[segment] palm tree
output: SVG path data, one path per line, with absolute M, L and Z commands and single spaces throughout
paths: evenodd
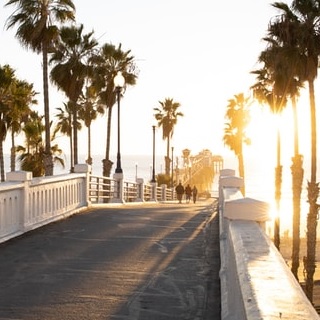
M 317 168 L 317 141 L 316 118 L 316 108 L 314 86 L 314 82 L 317 77 L 318 65 L 318 60 L 320 52 L 320 18 L 320 8 L 318 0 L 293 0 L 290 7 L 286 3 L 280 2 L 273 3 L 273 6 L 281 11 L 281 16 L 286 20 L 291 22 L 291 27 L 286 31 L 292 32 L 290 38 L 295 38 L 297 42 L 295 47 L 300 56 L 300 63 L 304 66 L 305 74 L 303 79 L 307 80 L 309 91 L 310 108 L 311 146 L 311 176 L 308 182 L 308 193 L 309 211 L 307 219 L 307 248 L 306 269 L 307 273 L 306 282 L 306 294 L 311 303 L 313 299 L 313 281 L 315 270 L 315 258 L 316 250 L 318 206 L 317 201 L 319 193 L 319 185 L 316 180 Z
M 275 75 L 276 82 L 280 83 L 284 95 L 290 98 L 292 107 L 294 128 L 294 155 L 292 159 L 291 173 L 292 173 L 293 214 L 292 225 L 292 261 L 291 268 L 292 272 L 298 281 L 298 271 L 300 259 L 300 224 L 301 196 L 304 171 L 302 166 L 303 158 L 299 153 L 298 123 L 296 99 L 299 95 L 300 88 L 303 88 L 304 76 L 304 66 L 301 65 L 300 58 L 300 54 L 296 47 L 297 45 L 297 38 L 294 33 L 296 29 L 295 24 L 285 17 L 281 16 L 273 19 L 268 28 L 268 37 L 263 40 L 268 41 L 268 47 L 265 51 L 264 57 L 272 57 L 263 60 L 268 62 L 268 69 Z
M 106 43 L 101 48 L 98 54 L 92 58 L 91 62 L 94 66 L 94 72 L 93 85 L 96 89 L 100 98 L 100 103 L 106 106 L 107 112 L 107 129 L 106 142 L 105 159 L 103 159 L 103 176 L 108 177 L 110 176 L 111 170 L 113 163 L 110 158 L 111 127 L 112 117 L 112 110 L 116 100 L 116 94 L 114 84 L 114 78 L 119 70 L 121 71 L 125 81 L 125 87 L 135 85 L 138 71 L 130 50 L 124 52 L 120 43 L 116 48 L 113 44 Z
M 256 74 L 257 78 L 257 82 L 252 87 L 254 94 L 254 98 L 258 100 L 260 104 L 266 103 L 269 107 L 271 111 L 277 118 L 283 109 L 286 104 L 286 97 L 281 89 L 282 81 L 277 82 L 274 76 L 274 73 L 270 72 L 270 64 L 268 60 L 265 56 L 270 57 L 262 53 L 259 58 L 260 62 L 264 62 L 264 67 L 259 70 L 252 71 L 253 74 Z M 274 243 L 277 248 L 280 249 L 280 220 L 279 215 L 281 194 L 282 176 L 281 153 L 281 142 L 280 129 L 277 123 L 277 145 L 276 149 L 277 165 L 275 169 L 275 199 L 277 210 L 277 215 L 275 219 L 274 228 Z
M 33 84 L 29 84 L 27 81 L 15 80 L 10 87 L 10 91 L 12 98 L 8 106 L 9 108 L 6 114 L 6 119 L 8 128 L 11 132 L 11 171 L 15 171 L 16 155 L 15 136 L 21 132 L 23 123 L 27 118 L 31 111 L 30 105 L 38 103 L 34 96 L 37 94 L 33 89 Z
M 53 49 L 53 53 L 51 57 L 50 61 L 54 66 L 51 71 L 51 80 L 57 85 L 59 89 L 63 91 L 69 99 L 70 105 L 72 112 L 73 142 L 73 153 L 74 157 L 73 162 L 75 166 L 78 162 L 78 147 L 77 130 L 78 104 L 78 100 L 82 93 L 86 78 L 89 76 L 91 67 L 88 61 L 98 43 L 93 37 L 93 31 L 87 34 L 83 34 L 83 26 L 82 23 L 79 27 L 75 26 L 66 27 L 62 27 L 60 31 L 60 36 Z
M 182 112 L 177 111 L 181 106 L 179 102 L 174 102 L 172 98 L 167 98 L 163 101 L 159 101 L 160 106 L 153 109 L 156 112 L 154 116 L 158 123 L 158 127 L 162 127 L 162 132 L 163 132 L 162 136 L 163 140 L 167 140 L 167 147 L 165 161 L 165 174 L 170 176 L 170 140 L 172 137 L 174 132 L 174 128 L 177 123 L 179 116 L 183 117 L 184 116 Z
M 88 128 L 88 153 L 87 160 L 86 162 L 90 165 L 92 165 L 91 148 L 91 126 L 93 121 L 97 118 L 98 114 L 100 114 L 100 115 L 104 113 L 104 109 L 103 105 L 97 102 L 97 95 L 94 87 L 92 86 L 86 88 L 86 93 L 82 98 L 80 104 L 81 108 L 79 110 L 79 118 L 84 121 L 85 126 Z
M 55 109 L 59 111 L 59 112 L 55 115 L 58 120 L 55 126 L 54 133 L 55 136 L 58 132 L 60 132 L 68 137 L 69 137 L 70 153 L 70 172 L 74 171 L 73 170 L 74 165 L 73 160 L 74 159 L 73 154 L 73 148 L 72 127 L 72 108 L 70 107 L 70 103 L 64 103 L 64 108 L 60 107 Z M 81 130 L 82 127 L 80 122 L 78 120 L 77 122 L 77 130 Z
M 5 179 L 3 149 L 3 143 L 6 138 L 8 130 L 11 130 L 11 141 L 12 145 L 11 150 L 11 171 L 15 171 L 15 135 L 20 132 L 23 120 L 30 112 L 30 105 L 36 103 L 34 97 L 36 94 L 33 89 L 33 85 L 28 83 L 25 81 L 18 80 L 15 75 L 15 71 L 8 65 L 1 67 L 0 65 L 0 169 L 1 181 L 5 181 Z
M 44 105 L 45 127 L 45 175 L 53 175 L 53 161 L 51 153 L 49 104 L 48 81 L 48 54 L 51 50 L 51 44 L 58 34 L 58 27 L 53 23 L 63 23 L 67 21 L 74 20 L 75 8 L 72 0 L 40 0 L 36 1 L 30 0 L 9 0 L 5 6 L 15 6 L 16 8 L 13 14 L 8 18 L 7 25 L 7 29 L 17 26 L 16 36 L 23 46 L 38 53 L 42 53 L 43 83 Z
M 245 97 L 243 93 L 241 93 L 234 96 L 234 98 L 229 100 L 225 117 L 227 121 L 225 125 L 223 140 L 226 145 L 234 152 L 238 159 L 239 172 L 239 176 L 245 179 L 245 174 L 243 154 L 243 144 L 249 145 L 251 142 L 247 136 L 245 130 L 250 121 L 250 112 L 249 110 L 250 102 L 248 97 Z M 245 195 L 245 186 L 243 186 L 241 190 L 243 195 Z
M 11 100 L 12 102 L 12 97 L 10 93 L 10 89 L 15 80 L 15 71 L 8 65 L 4 65 L 6 66 L 0 67 L 0 167 L 1 181 L 5 181 L 4 172 L 4 164 L 3 147 L 3 143 L 6 137 L 7 131 L 7 126 L 6 115 L 9 110 L 9 104 Z
M 39 177 L 45 175 L 45 148 L 43 143 L 42 134 L 45 130 L 45 126 L 43 123 L 43 116 L 39 116 L 37 112 L 31 112 L 27 121 L 23 129 L 26 139 L 26 146 L 17 146 L 17 152 L 20 153 L 19 160 L 21 164 L 21 169 L 27 171 L 31 171 L 34 177 Z M 56 144 L 51 147 L 51 151 L 54 156 L 52 161 L 58 163 L 64 167 L 64 162 L 60 155 L 62 154 L 62 150 Z M 52 140 L 55 139 L 53 135 Z

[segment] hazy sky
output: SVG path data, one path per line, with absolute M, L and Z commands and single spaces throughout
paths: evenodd
M 136 86 L 129 88 L 121 102 L 121 153 L 126 154 L 150 154 L 152 150 L 152 140 L 153 108 L 166 98 L 171 98 L 180 103 L 184 117 L 180 118 L 174 132 L 173 140 L 174 152 L 180 154 L 184 148 L 189 148 L 194 154 L 208 147 L 212 152 L 222 154 L 226 151 L 222 141 L 225 109 L 229 99 L 241 92 L 247 92 L 256 79 L 249 72 L 255 69 L 258 56 L 265 46 L 261 39 L 265 34 L 270 18 L 278 14 L 271 5 L 272 1 L 233 0 L 229 1 L 196 0 L 95 0 L 85 1 L 75 0 L 77 24 L 83 23 L 86 32 L 94 30 L 95 36 L 101 45 L 107 42 L 117 45 L 121 43 L 124 50 L 131 50 L 140 71 Z M 6 31 L 3 26 L 0 31 L 1 46 L 0 55 L 0 64 L 10 64 L 16 71 L 18 77 L 34 83 L 36 90 L 40 92 L 38 109 L 43 113 L 41 57 L 22 48 L 14 36 L 15 30 Z M 93 138 L 93 153 L 105 154 L 106 117 L 102 117 L 94 127 Z M 52 113 L 66 101 L 52 85 L 50 96 L 50 106 Z M 162 130 L 157 130 L 156 154 L 165 154 L 165 144 L 162 140 Z M 0 19 L 2 26 L 14 8 L 0 8 Z M 116 131 L 113 127 L 111 153 L 116 153 Z M 87 145 L 85 131 L 81 134 L 80 147 Z M 58 143 L 67 150 L 67 139 L 59 139 Z M 112 122 L 116 125 L 116 108 Z

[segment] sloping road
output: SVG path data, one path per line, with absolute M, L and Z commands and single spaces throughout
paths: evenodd
M 216 208 L 216 200 L 211 199 L 193 204 L 141 204 L 110 206 L 103 208 L 96 208 L 62 221 L 46 226 L 0 245 L 0 319 L 48 320 L 117 319 L 143 320 L 178 319 L 200 319 L 211 320 L 220 319 L 220 290 L 219 271 L 220 265 L 218 219 Z

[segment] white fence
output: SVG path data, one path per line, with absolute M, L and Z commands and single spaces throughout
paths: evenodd
M 28 231 L 49 223 L 69 216 L 87 208 L 92 205 L 106 203 L 117 203 L 153 201 L 166 201 L 175 199 L 175 193 L 164 185 L 159 187 L 155 184 L 145 184 L 141 178 L 136 182 L 130 182 L 124 181 L 122 175 L 111 178 L 92 176 L 87 165 L 80 165 L 74 169 L 77 173 L 37 178 L 33 178 L 30 172 L 19 171 L 7 173 L 7 181 L 0 184 L 0 243 L 24 233 Z
M 0 242 L 3 242 L 11 238 L 38 227 L 71 215 L 87 207 L 88 203 L 87 193 L 86 174 L 63 175 L 51 177 L 35 178 L 33 180 L 30 172 L 11 172 L 7 174 L 7 182 L 0 183 Z

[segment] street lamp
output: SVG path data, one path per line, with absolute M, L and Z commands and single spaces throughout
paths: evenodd
M 120 144 L 120 99 L 121 91 L 125 83 L 125 80 L 121 72 L 122 71 L 118 71 L 116 77 L 115 75 L 114 82 L 115 90 L 117 95 L 118 111 L 118 141 L 117 160 L 117 164 L 116 168 L 115 173 L 122 173 L 121 163 Z
M 152 173 L 152 177 L 151 182 L 156 182 L 155 175 L 155 130 L 156 126 L 154 125 L 152 126 L 153 134 L 153 160 Z
M 173 170 L 174 172 L 173 165 L 173 154 L 174 148 L 172 145 L 171 150 L 171 162 L 172 160 L 171 165 L 171 187 L 172 189 L 174 185 L 173 180 L 174 182 L 173 175 Z
M 138 172 L 138 163 L 135 163 L 135 178 L 137 182 Z

